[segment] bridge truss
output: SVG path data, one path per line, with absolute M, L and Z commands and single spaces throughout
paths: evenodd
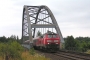
M 47 32 L 48 30 L 54 32 L 58 33 L 60 37 L 61 41 L 61 43 L 65 41 L 64 40 L 61 33 L 60 29 L 54 16 L 50 9 L 46 6 L 42 5 L 43 6 L 28 6 L 24 5 L 23 10 L 22 23 L 22 42 L 25 42 L 26 40 L 30 40 L 30 44 L 33 43 L 32 38 L 36 37 L 38 35 L 36 35 L 39 30 L 42 34 L 43 34 Z

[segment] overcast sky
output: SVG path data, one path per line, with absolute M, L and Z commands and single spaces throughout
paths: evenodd
M 90 38 L 90 0 L 0 0 L 0 36 L 4 36 L 3 35 L 7 37 L 11 36 L 12 34 L 17 35 L 20 37 L 21 37 L 22 32 L 21 28 L 22 30 L 22 16 L 23 6 L 26 5 L 36 5 L 34 6 L 38 5 L 36 6 L 41 5 L 45 5 L 49 7 L 53 13 L 57 21 L 63 36 L 64 37 L 71 35 L 73 35 L 75 37 L 83 36 L 84 37 L 89 36 Z

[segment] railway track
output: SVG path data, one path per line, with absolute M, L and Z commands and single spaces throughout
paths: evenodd
M 45 56 L 49 58 L 51 58 L 51 60 L 90 60 L 90 54 L 88 54 L 76 52 L 65 50 L 61 50 L 56 53 L 49 53 L 37 50 L 35 51 L 37 52 L 44 55 Z
M 59 51 L 56 53 L 52 53 L 40 52 L 39 50 L 39 53 L 43 54 L 42 53 L 47 57 L 51 58 L 51 60 L 90 60 L 90 55 L 88 54 L 75 52 L 77 53 L 74 52 L 66 51 Z
M 56 53 L 53 53 L 53 55 L 54 55 L 66 58 L 70 60 L 90 60 L 90 55 L 88 54 L 83 53 L 79 53 L 75 52 L 77 53 L 68 51 L 67 52 L 65 51 L 60 51 Z

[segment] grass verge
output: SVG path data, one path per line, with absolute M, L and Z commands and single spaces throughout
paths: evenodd
M 46 58 L 45 56 L 35 53 L 34 55 L 30 54 L 29 51 L 25 51 L 27 52 L 23 52 L 22 55 L 23 60 L 50 60 L 50 58 Z

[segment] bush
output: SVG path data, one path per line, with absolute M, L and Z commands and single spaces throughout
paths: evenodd
M 35 54 L 35 52 L 34 48 L 31 48 L 29 51 L 30 54 L 33 55 Z
M 8 60 L 13 59 L 17 60 L 21 60 L 21 54 L 23 50 L 23 48 L 18 42 L 14 41 L 12 42 L 4 43 L 0 43 L 0 54 L 3 58 L 3 59 Z M 4 58 L 4 57 L 5 57 L 6 58 Z

